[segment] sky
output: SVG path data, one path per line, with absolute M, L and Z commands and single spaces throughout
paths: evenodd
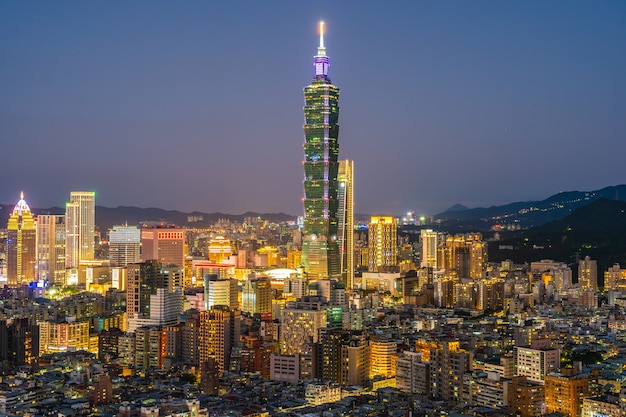
M 330 78 L 340 90 L 340 159 L 355 160 L 355 212 L 379 215 L 435 214 L 457 203 L 473 208 L 546 198 L 560 191 L 587 191 L 625 183 L 626 125 L 626 3 L 622 1 L 531 0 L 527 1 L 221 1 L 0 1 L 0 204 L 14 204 L 23 190 L 30 207 L 63 206 L 71 191 L 96 190 L 98 205 L 144 207 L 238 214 L 248 211 L 302 214 L 303 176 L 303 88 L 313 79 L 313 59 L 318 43 L 317 24 L 322 19 L 326 24 L 325 44 L 331 61 Z

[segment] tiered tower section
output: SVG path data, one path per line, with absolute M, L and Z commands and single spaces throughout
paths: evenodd
M 315 75 L 310 85 L 304 88 L 305 102 L 305 120 L 304 131 L 305 135 L 304 152 L 304 219 L 302 261 L 310 278 L 339 278 L 341 274 L 338 235 L 338 156 L 339 148 L 338 139 L 339 127 L 338 122 L 339 108 L 338 104 L 339 90 L 328 77 L 329 61 L 324 44 L 324 23 L 320 22 L 320 43 L 317 54 L 314 58 Z

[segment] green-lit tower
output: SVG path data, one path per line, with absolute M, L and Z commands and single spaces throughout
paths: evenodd
M 320 43 L 317 54 L 314 58 L 315 75 L 310 85 L 304 88 L 305 102 L 305 120 L 304 131 L 305 135 L 304 152 L 304 219 L 302 260 L 304 267 L 310 278 L 341 278 L 338 235 L 338 153 L 339 149 L 338 140 L 339 127 L 338 122 L 339 109 L 338 104 L 339 89 L 333 84 L 328 76 L 329 61 L 324 44 L 324 23 L 320 22 Z

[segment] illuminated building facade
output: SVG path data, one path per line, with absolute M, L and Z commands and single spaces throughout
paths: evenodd
M 561 413 L 568 416 L 581 416 L 583 402 L 586 397 L 593 397 L 598 395 L 598 370 L 594 369 L 591 373 L 583 373 L 579 362 L 577 367 L 563 369 L 561 373 L 556 373 L 546 376 L 545 381 L 545 403 L 547 412 L 556 413 Z
M 39 354 L 63 352 L 70 350 L 84 350 L 88 351 L 90 347 L 90 340 L 89 336 L 90 322 L 87 318 L 79 321 L 56 323 L 58 322 L 43 321 L 38 323 L 39 327 Z
M 397 265 L 397 225 L 396 221 L 393 217 L 385 216 L 373 216 L 370 221 L 369 228 L 369 263 L 368 270 L 371 272 L 376 272 L 383 268 Z
M 272 295 L 271 282 L 268 277 L 256 277 L 252 276 L 245 280 L 243 284 L 242 297 L 242 309 L 244 312 L 255 313 L 271 313 L 271 307 Z
M 560 349 L 553 349 L 549 348 L 543 349 L 535 349 L 524 347 L 516 347 L 517 363 L 517 376 L 526 376 L 529 381 L 543 382 L 548 374 L 554 373 L 558 371 L 560 367 Z
M 78 191 L 70 193 L 70 201 L 66 203 L 66 268 L 77 268 L 81 261 L 88 261 L 94 259 L 95 237 L 95 192 L 81 192 Z
M 374 339 L 370 341 L 370 378 L 377 376 L 393 377 L 396 371 L 392 364 L 392 358 L 397 349 L 397 344 L 394 340 Z
M 36 228 L 34 219 L 29 207 L 25 201 L 22 192 L 20 198 L 8 220 L 7 231 L 7 282 L 9 287 L 17 287 L 27 284 L 36 280 Z
M 282 312 L 281 321 L 280 346 L 281 353 L 289 355 L 302 353 L 305 349 L 305 345 L 310 341 L 314 343 L 318 343 L 319 329 L 327 327 L 327 310 L 328 304 L 320 297 L 304 297 L 301 301 L 288 303 Z
M 208 310 L 214 306 L 227 306 L 231 308 L 239 308 L 238 295 L 238 281 L 235 279 L 224 279 L 218 278 L 217 274 L 205 274 L 204 279 L 204 301 L 205 305 L 204 310 Z
M 174 265 L 183 267 L 185 258 L 185 230 L 167 226 L 165 227 L 143 228 L 141 231 L 141 261 L 156 260 L 160 261 L 162 265 Z
M 339 201 L 338 210 L 339 231 L 338 235 L 340 252 L 340 268 L 342 277 L 342 281 L 348 289 L 354 288 L 354 183 L 354 161 L 348 160 L 339 161 L 338 179 L 339 183 L 338 196 Z
M 314 58 L 315 75 L 310 85 L 304 88 L 305 102 L 305 120 L 304 131 L 305 135 L 304 152 L 304 196 L 303 200 L 304 210 L 302 263 L 310 278 L 340 278 L 341 272 L 338 236 L 338 166 L 338 156 L 339 148 L 338 139 L 339 127 L 338 122 L 339 108 L 338 104 L 339 90 L 328 78 L 329 58 L 326 54 L 323 37 L 323 23 L 320 23 L 320 43 L 317 54 Z
M 113 228 L 109 230 L 109 259 L 116 265 L 121 266 L 125 266 L 130 263 L 135 263 L 140 262 L 141 232 L 136 226 L 113 226 Z
M 421 267 L 437 268 L 437 257 L 438 237 L 439 233 L 430 229 L 424 229 L 420 231 L 421 251 Z
M 65 284 L 65 250 L 66 244 L 65 215 L 39 215 L 37 218 L 37 260 L 38 280 L 43 282 L 46 281 L 50 284 Z
M 240 326 L 241 314 L 239 310 L 231 309 L 227 306 L 213 306 L 209 310 L 200 312 L 200 325 L 199 340 L 200 344 L 199 353 L 199 357 L 201 366 L 209 366 L 221 376 L 229 369 L 231 352 L 232 348 L 239 342 L 240 336 Z
M 578 270 L 578 279 L 579 287 L 585 290 L 589 290 L 597 292 L 598 288 L 597 269 L 597 260 L 591 260 L 589 256 L 586 256 L 584 259 L 579 261 Z

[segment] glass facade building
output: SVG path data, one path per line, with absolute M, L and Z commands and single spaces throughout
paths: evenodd
M 338 154 L 339 150 L 338 137 L 339 127 L 338 122 L 339 108 L 338 104 L 339 90 L 328 77 L 329 60 L 324 46 L 323 35 L 323 23 L 320 23 L 320 44 L 317 54 L 314 58 L 315 75 L 310 85 L 304 88 L 305 102 L 305 120 L 304 131 L 305 135 L 304 152 L 304 215 L 302 261 L 306 272 L 310 278 L 337 278 L 341 277 L 338 235 L 338 187 Z

